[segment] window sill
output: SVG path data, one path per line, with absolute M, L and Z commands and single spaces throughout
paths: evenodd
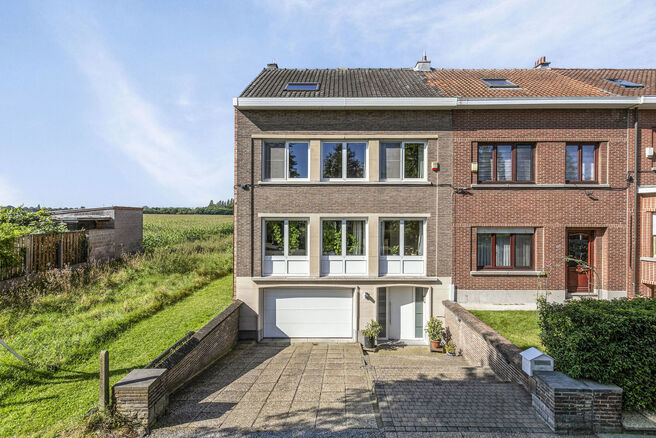
M 470 188 L 475 189 L 546 189 L 591 189 L 598 188 L 596 189 L 610 188 L 610 184 L 578 184 L 574 183 L 570 184 L 527 184 L 522 183 L 502 184 L 491 183 L 489 184 L 472 184 Z
M 478 270 L 476 271 L 470 271 L 470 276 L 529 276 L 534 277 L 542 275 L 542 271 L 531 271 L 509 270 Z
M 283 185 L 301 185 L 305 186 L 340 185 L 342 186 L 347 185 L 386 185 L 409 186 L 432 186 L 434 183 L 427 181 L 368 181 L 358 180 L 320 181 L 311 181 L 307 180 L 299 181 L 285 181 L 282 180 L 278 181 L 259 181 L 257 185 L 265 186 L 270 185 L 278 186 Z
M 255 277 L 251 278 L 255 283 L 286 282 L 311 283 L 350 282 L 356 281 L 361 282 L 380 282 L 411 283 L 418 282 L 437 283 L 438 277 L 429 277 L 422 275 L 406 275 L 402 276 L 398 275 L 382 276 L 355 275 L 343 276 L 313 276 L 267 275 L 269 276 Z
M 654 257 L 641 257 L 640 259 L 641 261 L 652 262 L 656 262 L 656 258 Z

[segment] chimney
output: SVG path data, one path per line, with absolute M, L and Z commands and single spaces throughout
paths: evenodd
M 548 62 L 547 63 L 545 55 L 536 61 L 534 67 L 536 69 L 549 69 L 550 67 L 550 62 Z
M 432 70 L 431 67 L 431 61 L 427 60 L 426 53 L 424 50 L 423 54 L 422 59 L 416 63 L 415 67 L 412 69 L 415 71 L 422 71 L 427 72 Z
M 279 68 L 274 59 L 272 62 L 267 64 L 266 67 L 266 69 L 277 69 Z

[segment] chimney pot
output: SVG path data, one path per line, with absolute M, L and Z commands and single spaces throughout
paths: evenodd
M 550 68 L 550 62 L 548 62 L 547 63 L 545 55 L 536 61 L 534 67 L 536 69 L 546 69 Z
M 423 53 L 422 59 L 416 63 L 415 67 L 412 69 L 415 71 L 430 71 L 432 70 L 431 65 L 431 61 L 427 60 L 427 57 L 425 51 Z

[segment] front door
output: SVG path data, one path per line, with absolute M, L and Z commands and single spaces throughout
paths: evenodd
M 582 261 L 591 266 L 593 262 L 592 258 L 593 250 L 594 233 L 590 231 L 570 231 L 568 234 L 568 256 Z M 573 261 L 569 261 L 567 267 L 567 286 L 568 292 L 582 292 L 587 293 L 591 292 L 592 276 L 593 275 L 589 268 L 582 266 L 578 263 Z
M 423 337 L 423 320 L 424 310 L 423 289 L 411 287 L 389 287 L 387 299 L 389 308 L 389 339 L 415 339 Z

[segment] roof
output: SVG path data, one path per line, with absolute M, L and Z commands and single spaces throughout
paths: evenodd
M 387 69 L 282 69 L 265 69 L 249 84 L 240 97 L 245 98 L 424 98 L 447 97 L 477 98 L 558 97 L 595 97 L 656 96 L 656 69 L 508 69 L 434 69 L 428 72 L 415 71 L 409 68 Z M 316 82 L 320 84 L 317 91 L 286 91 L 285 86 L 291 82 Z M 505 78 L 516 84 L 518 88 L 490 88 L 481 79 Z M 617 78 L 644 84 L 644 88 L 625 88 L 604 79 Z
M 601 88 L 616 95 L 627 96 L 637 96 L 656 95 L 656 69 L 554 69 L 552 70 L 562 75 L 593 86 Z M 644 88 L 627 88 L 606 80 L 610 78 L 615 78 L 627 80 L 635 83 L 642 84 Z
M 395 69 L 265 69 L 249 84 L 240 97 L 412 97 L 443 97 L 439 88 L 427 85 L 428 79 L 424 73 L 409 68 Z M 288 91 L 284 89 L 289 82 L 316 82 L 320 84 L 319 89 L 315 91 Z

